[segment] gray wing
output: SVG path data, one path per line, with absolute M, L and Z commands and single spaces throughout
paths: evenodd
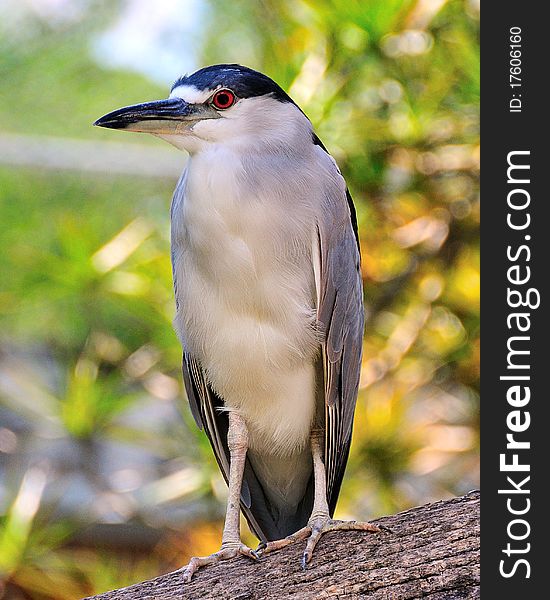
M 318 318 L 325 331 L 322 356 L 324 377 L 325 405 L 325 464 L 327 476 L 327 494 L 331 516 L 334 511 L 347 462 L 351 441 L 354 413 L 360 377 L 364 316 L 362 282 L 360 270 L 360 258 L 355 211 L 348 189 L 337 198 L 327 198 L 321 218 L 318 222 L 319 250 L 319 267 Z

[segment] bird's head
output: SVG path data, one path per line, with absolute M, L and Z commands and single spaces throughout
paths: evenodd
M 207 67 L 180 78 L 173 85 L 169 98 L 125 107 L 107 114 L 96 121 L 94 125 L 109 128 L 149 133 L 162 138 L 179 148 L 192 153 L 197 152 L 212 144 L 244 145 L 248 148 L 254 148 L 261 144 L 275 145 L 281 143 L 287 145 L 297 136 L 306 136 L 311 140 L 311 125 L 308 119 L 281 87 L 264 74 L 240 65 L 222 64 Z

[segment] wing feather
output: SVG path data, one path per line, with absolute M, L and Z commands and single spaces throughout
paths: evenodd
M 330 512 L 334 512 L 348 457 L 351 440 L 354 414 L 360 375 L 364 318 L 362 282 L 360 270 L 360 257 L 355 214 L 352 199 L 348 190 L 338 198 L 328 198 L 318 222 L 320 281 L 318 319 L 325 332 L 322 355 L 323 363 L 325 398 L 325 463 L 327 475 L 327 490 Z

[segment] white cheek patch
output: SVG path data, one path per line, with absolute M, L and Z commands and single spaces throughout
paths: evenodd
M 211 97 L 215 90 L 200 90 L 191 85 L 180 85 L 171 91 L 169 98 L 180 98 L 190 104 L 200 104 L 206 102 Z

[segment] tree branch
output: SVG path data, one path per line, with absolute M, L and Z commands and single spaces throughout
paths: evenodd
M 390 528 L 393 533 L 369 534 L 362 532 L 332 532 L 323 536 L 306 571 L 302 571 L 300 564 L 303 543 L 298 543 L 266 557 L 257 563 L 242 557 L 201 569 L 189 584 L 182 584 L 180 570 L 129 587 L 96 596 L 92 600 L 193 600 L 208 599 L 227 600 L 281 599 L 290 598 L 304 600 L 330 598 L 350 600 L 358 598 L 408 600 L 419 598 L 431 600 L 479 598 L 479 492 L 475 491 L 461 497 L 430 504 L 373 521 Z

